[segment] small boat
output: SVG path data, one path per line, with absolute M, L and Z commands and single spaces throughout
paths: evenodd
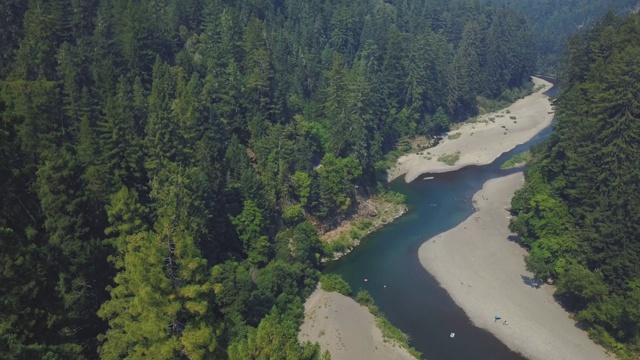
M 452 332 L 450 335 L 451 338 L 454 338 L 455 337 L 455 333 Z

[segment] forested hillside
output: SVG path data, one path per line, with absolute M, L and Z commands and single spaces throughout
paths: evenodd
M 538 69 L 542 72 L 548 74 L 556 74 L 561 64 L 563 54 L 566 49 L 566 43 L 570 37 L 591 27 L 599 19 L 609 11 L 613 11 L 619 14 L 626 14 L 640 5 L 640 1 L 635 0 L 511 0 L 487 0 L 490 4 L 507 6 L 525 15 L 537 38 L 539 54 Z
M 254 359 L 259 358 L 314 359 L 320 356 L 317 345 L 298 346 L 296 334 L 302 317 L 302 303 L 318 282 L 320 259 L 327 255 L 313 224 L 327 223 L 353 212 L 355 189 L 366 194 L 374 191 L 382 157 L 403 137 L 446 130 L 449 122 L 477 112 L 476 96 L 501 99 L 527 83 L 537 61 L 529 30 L 521 17 L 504 8 L 490 8 L 478 3 L 410 0 L 400 2 L 300 0 L 263 1 L 197 0 L 10 0 L 0 2 L 0 252 L 0 353 L 4 359 L 146 358 L 151 359 Z
M 516 193 L 512 205 L 517 216 L 510 227 L 519 234 L 523 242 L 531 250 L 526 265 L 539 277 L 552 280 L 557 286 L 557 295 L 598 340 L 622 354 L 640 354 L 640 107 L 640 17 L 636 14 L 622 18 L 609 14 L 581 36 L 573 38 L 569 43 L 568 59 L 562 73 L 563 86 L 556 102 L 558 121 L 548 142 L 534 153 L 535 163 L 527 170 L 525 187 Z

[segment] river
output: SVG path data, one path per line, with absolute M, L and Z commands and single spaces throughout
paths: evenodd
M 524 360 L 522 356 L 511 351 L 488 331 L 475 327 L 469 320 L 463 310 L 456 305 L 447 293 L 421 265 L 418 258 L 418 248 L 427 239 L 456 226 L 474 212 L 471 202 L 472 195 L 480 190 L 487 180 L 509 174 L 520 170 L 501 170 L 500 165 L 509 158 L 546 139 L 551 132 L 551 128 L 546 128 L 531 140 L 502 155 L 492 163 L 484 166 L 471 166 L 449 173 L 429 175 L 435 178 L 425 181 L 425 174 L 408 185 L 402 177 L 391 183 L 390 188 L 406 195 L 409 211 L 393 223 L 370 235 L 351 253 L 327 265 L 325 272 L 341 274 L 356 292 L 361 289 L 367 290 L 372 295 L 380 309 L 392 323 L 410 336 L 410 344 L 422 353 L 424 358 L 431 360 L 468 360 L 472 359 L 511 360 Z M 555 85 L 547 94 L 553 96 L 556 89 Z M 455 338 L 449 337 L 452 332 L 456 334 Z

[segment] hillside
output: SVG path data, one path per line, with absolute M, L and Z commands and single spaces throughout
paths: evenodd
M 623 358 L 632 358 L 640 353 L 640 213 L 639 177 L 640 159 L 640 23 L 637 13 L 621 18 L 609 14 L 584 33 L 569 42 L 569 57 L 562 70 L 563 87 L 556 103 L 558 121 L 549 140 L 533 152 L 534 161 L 526 174 L 526 184 L 514 197 L 512 205 L 517 218 L 509 226 L 520 235 L 523 244 L 531 250 L 526 265 L 539 277 L 557 285 L 557 296 L 567 308 L 571 310 L 596 339 L 615 351 Z
M 198 0 L 12 0 L 0 2 L 0 238 L 0 353 L 7 359 L 147 358 L 152 359 L 250 359 L 255 358 L 316 359 L 322 356 L 317 345 L 298 344 L 297 333 L 303 317 L 303 301 L 317 285 L 321 259 L 329 255 L 313 224 L 331 227 L 355 212 L 356 195 L 364 198 L 377 193 L 377 177 L 385 168 L 384 155 L 396 147 L 400 138 L 437 133 L 454 121 L 478 112 L 477 99 L 505 99 L 527 87 L 537 59 L 529 29 L 515 12 L 471 2 L 357 0 L 353 1 L 299 0 L 262 1 Z
M 610 11 L 620 14 L 626 14 L 637 8 L 640 3 L 636 0 L 538 0 L 534 1 L 524 0 L 487 0 L 488 3 L 495 5 L 504 5 L 523 14 L 527 19 L 536 36 L 539 51 L 538 70 L 545 74 L 557 74 L 563 60 L 562 56 L 567 49 L 566 44 L 570 37 L 583 32 L 594 25 L 596 21 Z

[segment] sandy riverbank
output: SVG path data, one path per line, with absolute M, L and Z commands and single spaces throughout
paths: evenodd
M 322 351 L 329 350 L 332 360 L 416 360 L 406 350 L 390 342 L 385 342 L 380 329 L 376 326 L 374 317 L 367 308 L 359 304 L 351 298 L 334 292 L 326 292 L 318 288 L 307 300 L 305 304 L 305 320 L 298 335 L 301 342 L 319 342 Z
M 419 249 L 419 257 L 422 264 L 440 283 L 446 289 L 453 299 L 466 313 L 474 324 L 491 332 L 510 348 L 519 352 L 529 359 L 580 360 L 609 359 L 604 350 L 589 339 L 586 332 L 577 328 L 576 324 L 553 298 L 553 287 L 546 284 L 537 289 L 529 285 L 532 274 L 525 269 L 524 256 L 527 252 L 517 244 L 508 240 L 510 233 L 508 229 L 510 201 L 515 190 L 523 185 L 524 179 L 522 172 L 488 181 L 474 197 L 478 210 L 460 225 L 425 242 Z M 494 315 L 499 315 L 509 323 L 505 326 L 502 321 L 494 321 Z
M 542 94 L 554 85 L 537 77 L 532 77 L 535 87 L 545 85 L 543 89 L 517 101 L 506 109 L 480 116 L 475 123 L 465 123 L 459 128 L 448 133 L 461 135 L 455 139 L 444 138 L 437 146 L 421 151 L 422 155 L 415 153 L 405 155 L 399 158 L 396 166 L 388 171 L 388 180 L 390 181 L 406 173 L 404 181 L 411 182 L 423 173 L 439 173 L 453 171 L 469 165 L 482 165 L 490 163 L 504 153 L 529 140 L 546 127 L 550 125 L 553 119 L 552 107 L 548 97 Z M 459 160 L 452 166 L 438 161 L 439 156 L 455 154 L 459 151 Z M 516 116 L 515 120 L 509 117 Z

